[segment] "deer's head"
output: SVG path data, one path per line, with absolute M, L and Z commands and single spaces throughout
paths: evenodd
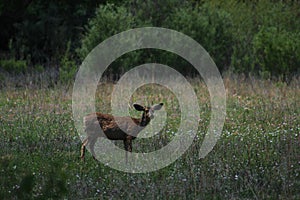
M 139 111 L 143 111 L 142 118 L 140 124 L 142 126 L 146 126 L 150 121 L 150 120 L 154 118 L 154 114 L 155 110 L 160 110 L 162 108 L 163 104 L 164 103 L 159 103 L 161 104 L 156 104 L 150 107 L 146 106 L 142 106 L 138 104 L 133 104 L 134 108 Z

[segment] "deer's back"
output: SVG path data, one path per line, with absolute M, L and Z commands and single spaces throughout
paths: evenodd
M 114 117 L 112 116 L 113 115 L 96 112 L 88 115 L 84 118 L 85 129 L 88 135 L 91 136 L 98 137 L 105 136 L 101 132 L 103 131 L 107 138 L 111 140 L 125 140 L 128 135 L 128 134 L 125 133 L 130 133 L 130 135 L 136 136 L 141 129 L 138 125 L 139 121 L 139 119 L 128 117 Z M 98 129 L 100 125 L 101 129 Z M 125 130 L 126 132 L 122 131 Z M 100 133 L 98 132 L 101 131 Z

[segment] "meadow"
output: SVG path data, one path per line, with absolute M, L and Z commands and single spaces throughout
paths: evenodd
M 73 123 L 72 114 L 72 87 L 57 84 L 39 83 L 27 83 L 20 87 L 12 84 L 0 89 L 0 189 L 0 199 L 157 199 L 300 199 L 300 78 L 291 79 L 289 84 L 279 81 L 263 80 L 256 78 L 231 75 L 224 75 L 224 82 L 227 93 L 227 115 L 222 134 L 213 150 L 204 159 L 199 159 L 198 153 L 210 119 L 210 99 L 204 83 L 200 80 L 192 79 L 190 81 L 198 97 L 201 119 L 199 123 L 198 135 L 189 149 L 176 161 L 167 167 L 157 171 L 140 174 L 125 173 L 111 168 L 93 159 L 88 152 L 84 163 L 79 159 L 81 142 Z M 162 87 L 154 85 L 140 87 L 132 97 L 132 102 L 151 103 L 164 102 L 168 117 L 167 123 L 159 135 L 152 138 L 133 141 L 133 150 L 137 152 L 158 149 L 170 142 L 180 120 L 180 114 L 176 97 L 169 91 Z M 110 113 L 110 94 L 114 83 L 99 84 L 97 92 L 97 107 L 99 111 Z M 140 115 L 136 112 L 131 112 L 135 117 Z M 122 146 L 122 142 L 116 144 Z

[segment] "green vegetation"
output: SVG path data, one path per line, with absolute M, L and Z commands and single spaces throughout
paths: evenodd
M 258 1 L 214 0 L 207 1 L 193 0 L 125 0 L 119 1 L 109 0 L 85 1 L 40 1 L 26 1 L 16 0 L 12 2 L 6 0 L 0 4 L 1 37 L 0 48 L 0 60 L 26 60 L 29 71 L 40 65 L 58 71 L 65 66 L 66 62 L 61 62 L 66 51 L 71 54 L 69 61 L 79 66 L 87 54 L 98 44 L 113 35 L 126 30 L 138 27 L 153 26 L 169 28 L 186 34 L 201 44 L 210 54 L 216 63 L 220 71 L 224 72 L 228 71 L 259 76 L 266 78 L 277 78 L 288 82 L 293 75 L 299 74 L 300 56 L 300 22 L 299 17 L 300 5 L 298 1 L 278 1 L 262 0 Z M 189 69 L 189 65 L 181 59 L 177 58 L 170 54 L 160 51 L 145 50 L 130 53 L 113 64 L 110 73 L 117 74 L 123 73 L 136 64 L 147 62 L 159 62 L 173 66 L 178 70 L 184 72 L 188 75 L 194 75 L 195 71 Z M 0 69 L 12 72 L 5 67 L 1 64 Z
M 66 51 L 61 61 L 61 65 L 59 69 L 59 80 L 60 80 L 62 84 L 70 84 L 74 82 L 74 78 L 77 72 L 77 67 L 75 62 L 70 54 L 70 48 L 71 42 L 68 42 Z
M 107 199 L 256 199 L 300 199 L 300 78 L 300 1 L 282 0 L 237 1 L 233 0 L 96 0 L 92 1 L 72 0 L 54 0 L 50 1 L 36 0 L 1 0 L 0 5 L 0 116 L 0 199 L 82 199 L 86 198 Z M 192 145 L 182 157 L 168 167 L 154 172 L 142 174 L 129 174 L 114 170 L 92 159 L 91 155 L 87 154 L 85 163 L 79 159 L 81 142 L 72 118 L 72 85 L 78 68 L 85 57 L 96 45 L 113 35 L 129 29 L 146 26 L 154 26 L 174 29 L 191 37 L 205 48 L 216 63 L 223 76 L 228 98 L 227 103 L 227 115 L 222 135 L 213 150 L 203 159 L 199 159 L 198 153 L 210 119 L 210 98 L 205 84 L 198 79 L 196 70 L 185 60 L 169 52 L 152 49 L 134 51 L 122 56 L 112 63 L 105 73 L 96 93 L 97 111 L 110 113 L 111 93 L 115 82 L 121 74 L 140 64 L 154 62 L 169 65 L 188 77 L 198 97 L 201 117 L 197 136 Z M 167 123 L 160 133 L 148 139 L 138 139 L 133 142 L 133 150 L 137 152 L 146 152 L 159 149 L 171 141 L 178 128 L 180 120 L 180 109 L 178 101 L 172 92 L 157 85 L 146 85 L 136 90 L 130 102 L 149 104 L 163 102 L 168 115 Z M 131 111 L 132 116 L 138 116 L 137 112 Z M 122 148 L 122 141 L 115 142 Z
M 26 61 L 20 60 L 8 59 L 10 60 L 0 60 L 0 65 L 2 68 L 4 70 L 10 73 L 17 73 L 17 74 L 26 72 L 27 66 L 27 65 Z
M 154 198 L 163 199 L 167 196 L 171 199 L 224 199 L 239 199 L 243 198 L 252 199 L 300 199 L 300 169 L 299 165 L 300 143 L 300 103 L 299 80 L 293 79 L 289 85 L 283 82 L 275 82 L 251 78 L 245 79 L 232 75 L 226 75 L 224 81 L 228 92 L 227 115 L 223 133 L 213 150 L 203 159 L 199 159 L 198 152 L 209 122 L 210 110 L 209 96 L 205 84 L 198 80 L 190 80 L 198 97 L 201 110 L 198 135 L 193 144 L 183 156 L 171 165 L 158 171 L 142 174 L 128 174 L 114 170 L 92 159 L 88 152 L 85 163 L 79 159 L 81 142 L 73 124 L 71 113 L 71 91 L 60 85 L 48 89 L 48 85 L 44 88 L 36 89 L 28 87 L 23 89 L 11 88 L 2 89 L 0 97 L 1 150 L 0 155 L 0 199 L 26 198 L 25 199 L 67 198 L 71 199 L 86 198 L 124 198 L 128 199 L 145 198 Z M 134 151 L 155 150 L 168 143 L 177 129 L 180 118 L 178 103 L 175 96 L 164 88 L 156 85 L 148 85 L 140 88 L 133 94 L 132 101 L 144 103 L 159 102 L 164 102 L 168 113 L 168 122 L 160 134 L 152 138 L 146 139 L 138 139 L 134 141 Z M 98 110 L 102 112 L 110 112 L 110 95 L 113 84 L 100 84 L 97 91 Z M 133 113 L 136 117 L 139 113 Z M 121 142 L 116 144 L 123 146 Z

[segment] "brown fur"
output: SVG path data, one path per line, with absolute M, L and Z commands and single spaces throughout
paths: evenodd
M 140 131 L 146 127 L 149 123 L 151 119 L 149 115 L 150 111 L 154 112 L 154 110 L 159 110 L 163 104 L 162 103 L 153 107 L 145 107 L 135 104 L 135 105 L 139 107 L 135 109 L 143 112 L 142 118 L 138 119 L 139 118 L 123 117 L 115 117 L 109 114 L 105 114 L 97 112 L 96 113 L 92 113 L 84 117 L 84 121 L 85 129 L 87 135 L 86 139 L 82 142 L 81 151 L 81 158 L 84 159 L 85 153 L 85 147 L 89 144 L 90 149 L 93 156 L 95 158 L 94 146 L 99 136 L 100 137 L 106 137 L 110 140 L 123 140 L 124 144 L 124 147 L 126 151 L 126 162 L 127 160 L 127 151 L 132 152 L 132 140 L 134 140 Z M 102 130 L 100 133 L 95 130 L 99 130 L 99 124 Z

